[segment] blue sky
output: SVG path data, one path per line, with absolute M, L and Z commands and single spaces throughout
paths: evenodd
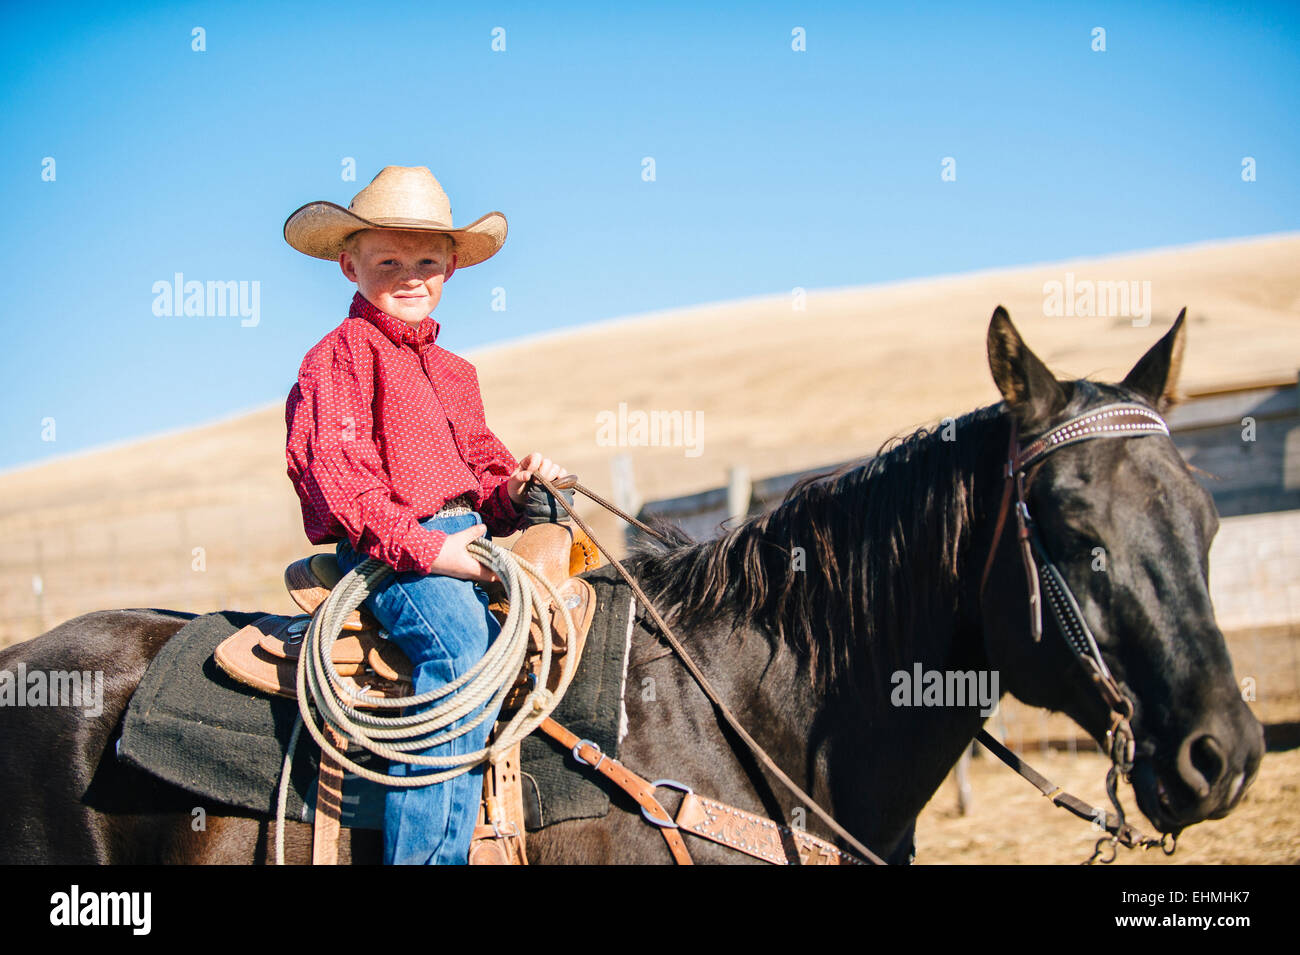
M 334 265 L 295 253 L 282 240 L 283 219 L 304 202 L 325 198 L 343 205 L 386 164 L 429 165 L 448 190 L 458 222 L 498 208 L 510 219 L 510 238 L 496 258 L 452 277 L 438 311 L 441 344 L 458 351 L 527 334 L 646 311 L 808 288 L 834 287 L 1297 229 L 1300 206 L 1300 5 L 1263 3 L 1236 10 L 1220 4 L 816 4 L 510 5 L 394 4 L 39 4 L 0 11 L 0 167 L 10 221 L 0 241 L 10 274 L 4 288 L 0 469 L 204 420 L 285 398 L 304 352 L 343 318 L 353 290 Z M 261 314 L 254 328 L 231 316 L 156 317 L 153 286 L 180 273 L 188 280 L 258 282 Z M 1256 158 L 1257 182 L 1241 181 L 1242 156 Z M 941 182 L 942 158 L 955 157 L 957 181 Z M 793 28 L 806 30 L 806 52 L 791 50 Z M 656 181 L 642 181 L 642 158 L 654 157 Z M 204 28 L 206 51 L 192 51 L 192 28 Z M 505 28 L 506 51 L 492 51 L 493 28 Z M 1106 29 L 1106 52 L 1091 49 L 1096 26 Z M 347 158 L 355 159 L 357 182 L 340 179 Z M 496 287 L 506 289 L 506 311 L 491 309 Z

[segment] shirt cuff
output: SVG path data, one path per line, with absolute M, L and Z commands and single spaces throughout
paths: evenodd
M 399 572 L 414 571 L 427 575 L 434 572 L 433 565 L 440 554 L 448 535 L 442 531 L 427 529 L 417 523 L 412 527 L 412 532 L 403 542 L 398 559 L 394 565 L 394 569 Z
M 512 534 L 523 525 L 523 516 L 515 508 L 508 494 L 508 481 L 502 480 L 482 500 L 478 509 L 489 532 L 493 536 L 503 537 Z

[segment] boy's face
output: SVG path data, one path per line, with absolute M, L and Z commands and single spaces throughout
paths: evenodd
M 358 237 L 351 251 L 345 249 L 340 256 L 341 269 L 350 281 L 355 282 L 364 298 L 383 311 L 415 326 L 439 305 L 444 281 L 454 272 L 455 262 L 451 239 L 436 233 L 384 229 L 363 231 Z

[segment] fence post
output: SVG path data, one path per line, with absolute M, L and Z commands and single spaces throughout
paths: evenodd
M 617 507 L 634 516 L 639 514 L 643 501 L 636 488 L 631 457 L 627 452 L 616 454 L 611 460 L 612 500 Z M 634 531 L 633 525 L 620 521 L 625 545 L 629 542 Z
M 728 518 L 742 521 L 747 517 L 752 499 L 752 484 L 748 468 L 743 465 L 733 465 L 728 470 L 727 504 Z

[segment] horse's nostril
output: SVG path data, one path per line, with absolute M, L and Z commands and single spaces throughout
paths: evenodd
M 1181 778 L 1197 797 L 1203 799 L 1208 797 L 1213 786 L 1220 781 L 1227 769 L 1227 762 L 1220 744 L 1214 736 L 1207 733 L 1188 738 L 1181 748 L 1178 759 L 1178 770 Z

